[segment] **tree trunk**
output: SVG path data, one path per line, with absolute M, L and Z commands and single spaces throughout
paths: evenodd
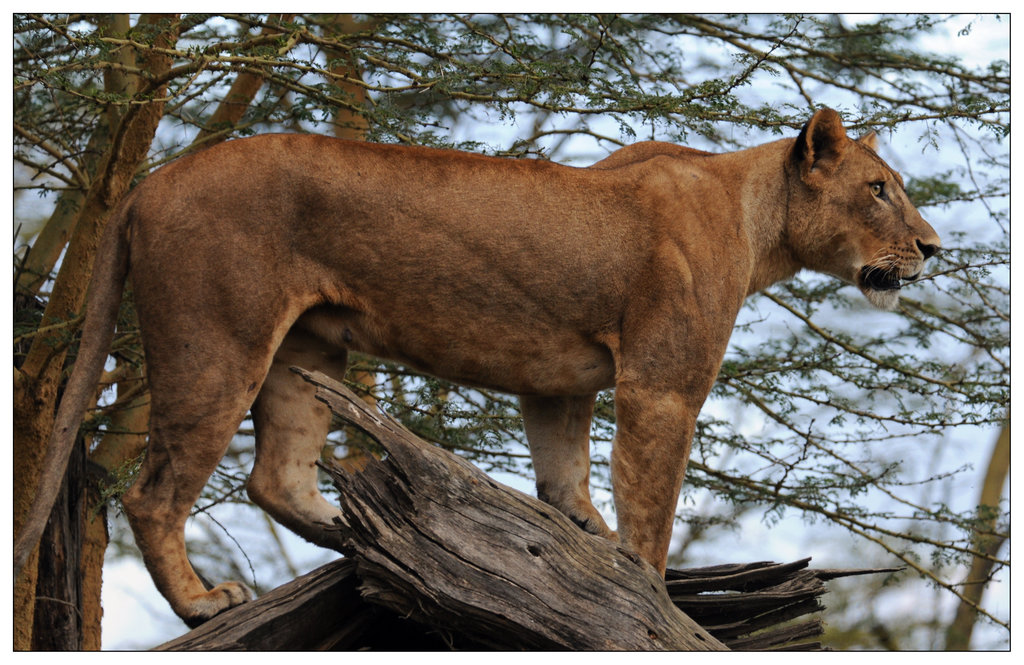
M 48 451 L 47 447 L 68 340 L 62 336 L 66 331 L 58 330 L 36 335 L 23 364 L 15 373 L 13 446 L 15 474 L 13 527 L 17 538 L 14 554 L 16 566 L 20 570 L 15 582 L 14 648 L 31 649 L 37 574 L 35 548 L 61 482 L 67 462 L 66 451 Z M 96 249 L 111 208 L 128 189 L 139 165 L 147 155 L 157 125 L 162 115 L 164 86 L 151 90 L 153 101 L 131 108 L 122 119 L 85 198 L 40 327 L 68 321 L 81 310 Z M 158 78 L 169 69 L 171 62 L 167 56 L 146 52 L 140 64 Z M 166 17 L 143 17 L 143 21 L 169 21 L 167 28 L 158 40 L 158 45 L 169 46 L 177 40 L 178 22 Z
M 65 479 L 40 544 L 32 645 L 32 650 L 51 651 L 76 651 L 82 649 L 83 639 L 81 580 L 80 575 L 83 532 L 81 521 L 85 459 L 84 441 L 79 438 L 72 453 Z
M 81 518 L 84 530 L 80 559 L 80 574 L 82 625 L 82 640 L 81 649 L 87 651 L 97 651 L 101 649 L 102 641 L 102 624 L 103 608 L 101 604 L 104 560 L 109 538 L 107 527 L 106 507 L 100 503 L 99 478 L 102 474 L 102 470 L 89 462 L 86 471 L 86 481 L 84 500 L 81 504 Z
M 978 514 L 979 524 L 975 534 L 973 546 L 979 554 L 972 558 L 970 569 L 963 589 L 963 595 L 954 618 L 946 632 L 945 650 L 967 650 L 977 621 L 980 604 L 994 566 L 994 560 L 1006 537 L 995 534 L 1004 484 L 1010 468 L 1010 425 L 1007 421 L 1001 431 L 992 451 L 978 502 Z

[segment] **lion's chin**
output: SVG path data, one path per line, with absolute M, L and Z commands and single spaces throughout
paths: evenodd
M 856 283 L 869 302 L 876 307 L 883 310 L 895 310 L 898 304 L 900 290 L 904 282 L 914 282 L 919 276 L 920 272 L 904 278 L 895 270 L 866 265 L 859 270 L 855 279 Z
M 899 300 L 899 289 L 878 290 L 869 288 L 862 287 L 861 289 L 867 300 L 878 309 L 890 311 L 897 308 Z

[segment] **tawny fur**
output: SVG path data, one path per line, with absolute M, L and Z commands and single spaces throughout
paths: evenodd
M 834 112 L 822 109 L 797 137 L 719 156 L 657 142 L 626 147 L 590 168 L 573 168 L 540 161 L 496 159 L 462 152 L 350 142 L 306 135 L 268 135 L 234 141 L 179 160 L 152 174 L 124 201 L 109 227 L 90 301 L 109 303 L 123 288 L 118 269 L 128 265 L 146 354 L 152 400 L 149 450 L 141 474 L 123 501 L 147 567 L 177 614 L 193 625 L 250 597 L 246 588 L 231 581 L 207 592 L 188 564 L 183 533 L 186 516 L 248 410 L 253 411 L 258 450 L 249 489 L 253 499 L 284 524 L 315 543 L 335 545 L 316 525 L 337 513 L 316 491 L 314 462 L 325 439 L 329 415 L 288 365 L 319 369 L 340 378 L 349 349 L 394 360 L 446 379 L 520 395 L 541 496 L 592 533 L 613 537 L 589 497 L 589 426 L 596 391 L 614 387 L 617 429 L 611 460 L 619 539 L 663 573 L 676 503 L 699 410 L 715 380 L 738 311 L 746 296 L 807 267 L 858 285 L 875 305 L 895 306 L 898 280 L 917 276 L 940 240 L 908 200 L 898 175 L 875 155 L 873 137 L 851 141 Z M 89 316 L 82 346 L 101 343 L 113 325 L 110 306 Z M 94 386 L 99 367 L 78 371 L 71 383 Z M 889 283 L 864 279 L 868 263 L 887 271 Z M 82 413 L 82 405 L 61 406 L 65 421 Z

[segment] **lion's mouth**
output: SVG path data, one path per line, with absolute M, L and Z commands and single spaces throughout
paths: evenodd
M 885 269 L 873 266 L 865 266 L 861 269 L 860 276 L 860 281 L 862 286 L 869 289 L 877 291 L 889 291 L 898 290 L 906 283 L 915 281 L 920 277 L 920 272 L 914 274 L 906 277 L 902 277 L 896 272 L 890 269 Z

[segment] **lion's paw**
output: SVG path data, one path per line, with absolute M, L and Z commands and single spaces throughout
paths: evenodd
M 617 540 L 616 532 L 612 531 L 596 511 L 591 513 L 580 515 L 569 514 L 568 518 L 584 531 L 591 534 L 613 540 Z
M 237 582 L 225 582 L 195 598 L 189 604 L 188 612 L 182 614 L 182 619 L 190 628 L 194 628 L 211 619 L 218 614 L 231 608 L 252 600 L 254 596 L 253 592 L 244 584 Z

